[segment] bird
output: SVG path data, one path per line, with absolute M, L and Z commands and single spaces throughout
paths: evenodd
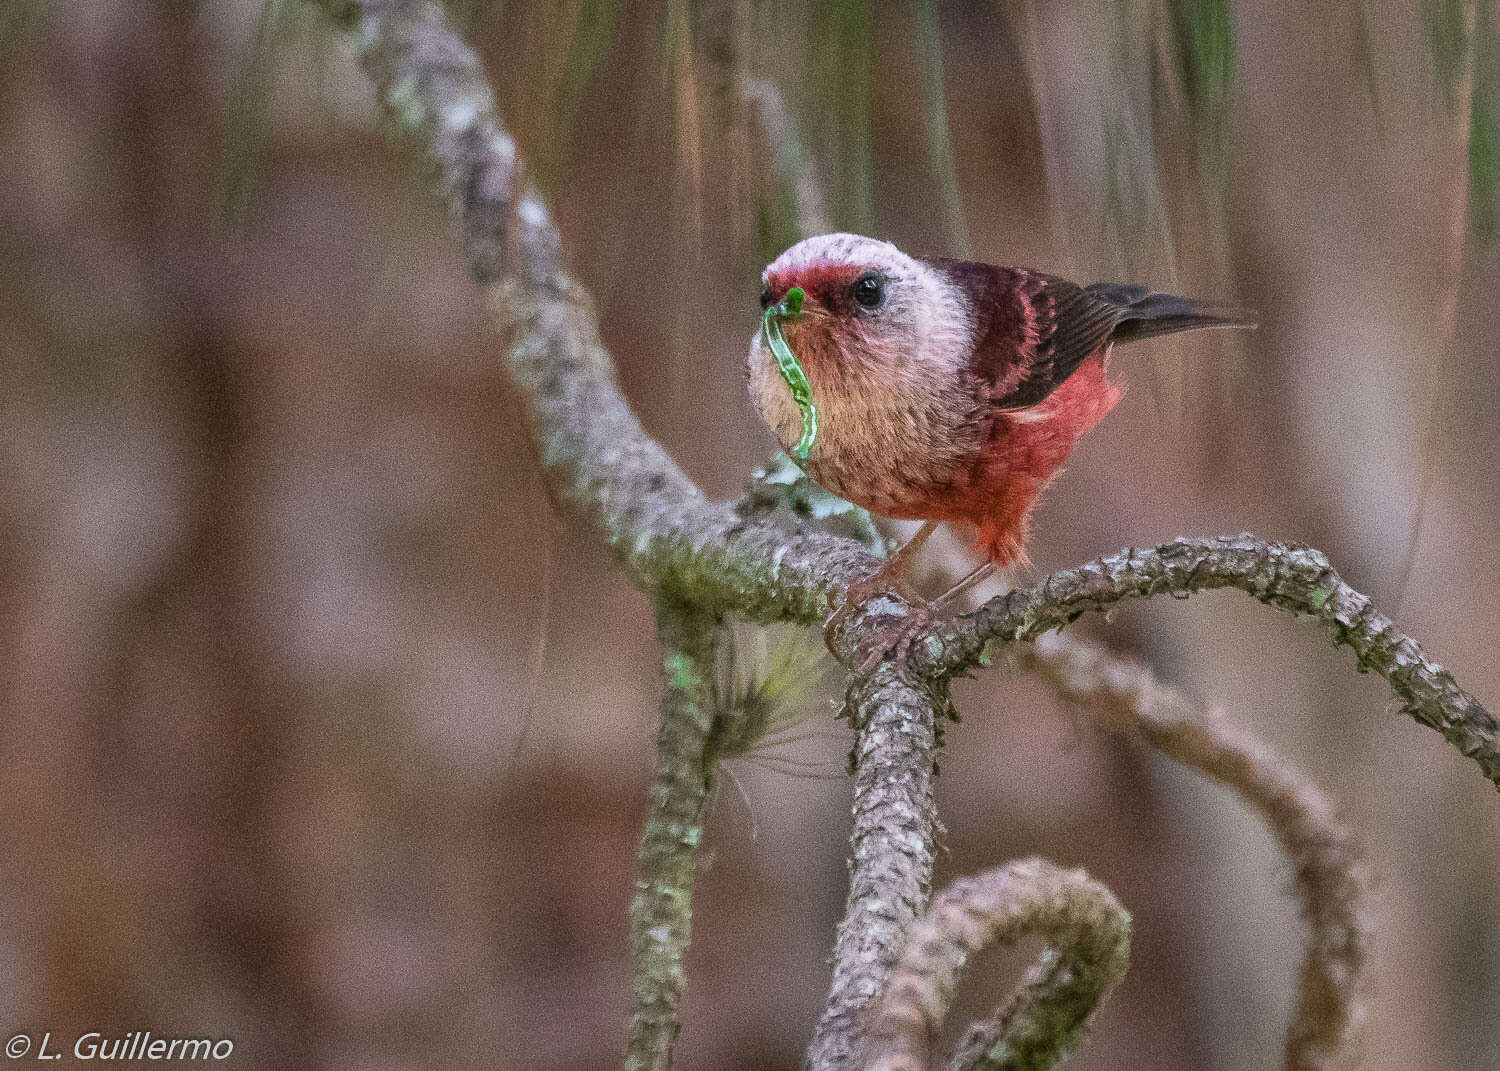
M 1101 283 L 1084 286 L 1036 270 L 940 257 L 908 255 L 890 242 L 843 232 L 801 239 L 769 264 L 762 275 L 761 309 L 779 313 L 800 301 L 795 315 L 765 316 L 750 345 L 746 374 L 753 402 L 785 451 L 805 448 L 804 470 L 825 489 L 879 516 L 925 522 L 877 574 L 847 590 L 843 610 L 878 591 L 893 590 L 918 612 L 908 620 L 907 635 L 960 593 L 1001 567 L 1024 561 L 1031 509 L 1077 445 L 1121 400 L 1125 387 L 1108 373 L 1112 346 L 1192 329 L 1255 326 L 1245 311 L 1156 292 L 1144 286 Z M 972 531 L 981 564 L 932 603 L 919 597 L 904 581 L 909 561 L 941 522 Z M 803 412 L 779 366 L 768 333 L 776 327 L 801 366 L 816 414 L 816 432 L 809 444 Z

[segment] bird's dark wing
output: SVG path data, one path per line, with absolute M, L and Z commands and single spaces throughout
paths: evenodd
M 1159 293 L 1142 286 L 1102 283 L 1081 287 L 1064 279 L 1029 270 L 929 257 L 925 261 L 942 272 L 966 294 L 975 322 L 976 344 L 970 366 L 994 406 L 1008 410 L 1038 404 L 1073 373 L 1088 355 L 1110 342 L 1124 343 L 1176 332 L 1211 327 L 1254 327 L 1254 316 L 1247 311 Z
M 926 261 L 942 272 L 966 294 L 974 320 L 976 345 L 970 366 L 994 405 L 1008 409 L 1029 407 L 1043 400 L 1077 368 L 1088 355 L 1107 343 L 1129 313 L 1129 305 L 1119 301 L 1126 295 L 1097 293 L 1060 278 L 1025 269 L 1001 267 L 982 263 L 933 258 Z

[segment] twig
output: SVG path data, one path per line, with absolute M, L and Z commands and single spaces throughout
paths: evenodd
M 1369 926 L 1364 910 L 1368 884 L 1356 842 L 1336 818 L 1330 801 L 1292 766 L 1248 732 L 1223 721 L 1196 717 L 1187 698 L 1157 681 L 1148 669 L 1121 661 L 1102 648 L 1052 633 L 1016 648 L 1017 663 L 1049 681 L 1063 697 L 1078 704 L 1108 730 L 1139 738 L 1169 757 L 1229 787 L 1261 815 L 1293 866 L 1295 892 L 1308 929 L 1296 1011 L 1285 1037 L 1283 1071 L 1323 1071 L 1330 1066 L 1359 1018 L 1360 981 L 1368 950 Z
M 873 1018 L 864 1066 L 868 1071 L 920 1071 L 947 1012 L 965 963 L 990 943 L 1008 944 L 1032 932 L 1046 938 L 1050 950 L 1025 980 L 1020 994 L 994 1022 L 973 1032 L 960 1047 L 952 1065 L 965 1071 L 1044 1071 L 1073 1051 L 1095 1009 L 1124 975 L 1129 959 L 1130 917 L 1110 891 L 1080 870 L 1065 870 L 1040 859 L 1028 859 L 957 880 L 936 897 L 928 914 L 915 926 Z
M 1385 679 L 1401 701 L 1403 712 L 1440 733 L 1500 787 L 1500 725 L 1442 666 L 1430 660 L 1417 642 L 1399 631 L 1367 598 L 1344 583 L 1321 552 L 1298 544 L 1268 543 L 1245 534 L 1209 539 L 1183 539 L 1148 550 L 1127 549 L 1074 569 L 1054 573 L 1033 586 L 998 596 L 968 615 L 939 625 L 928 638 L 913 645 L 911 663 L 917 672 L 942 680 L 983 662 L 988 643 L 1026 640 L 1064 626 L 1088 611 L 1102 611 L 1128 597 L 1146 598 L 1166 594 L 1181 598 L 1202 590 L 1231 587 L 1245 591 L 1266 604 L 1313 621 L 1355 652 L 1359 671 L 1374 671 Z
M 765 79 L 747 75 L 740 79 L 740 96 L 757 116 L 766 145 L 774 155 L 778 170 L 792 189 L 798 233 L 804 237 L 826 233 L 832 229 L 818 178 L 810 156 L 780 92 L 775 85 Z

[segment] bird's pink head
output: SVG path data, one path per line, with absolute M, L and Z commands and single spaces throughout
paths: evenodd
M 810 315 L 848 320 L 862 312 L 873 312 L 886 303 L 888 284 L 892 277 L 901 275 L 910 259 L 891 244 L 851 234 L 830 234 L 810 238 L 793 245 L 767 267 L 763 274 L 762 309 L 782 300 L 792 287 L 800 287 L 806 295 L 805 311 Z
M 809 369 L 827 369 L 830 362 L 845 370 L 907 369 L 932 357 L 946 357 L 968 343 L 970 318 L 964 296 L 935 268 L 906 254 L 890 243 L 844 232 L 810 237 L 790 247 L 763 271 L 762 308 L 781 301 L 792 287 L 800 287 L 805 296 L 801 314 L 783 327 L 789 343 Z

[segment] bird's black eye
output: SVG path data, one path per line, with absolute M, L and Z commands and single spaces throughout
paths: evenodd
M 881 306 L 885 299 L 885 282 L 877 273 L 867 272 L 859 277 L 853 285 L 852 291 L 854 299 L 863 308 L 872 310 Z
M 760 306 L 763 310 L 769 307 L 772 302 L 772 293 L 771 288 L 767 287 L 762 290 L 760 297 Z

